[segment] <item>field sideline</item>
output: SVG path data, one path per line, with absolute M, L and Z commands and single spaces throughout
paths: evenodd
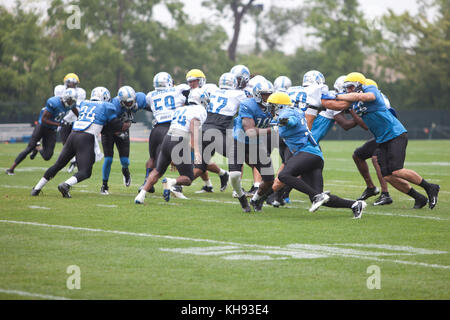
M 321 208 L 314 214 L 308 213 L 309 199 L 296 191 L 291 193 L 292 203 L 283 208 L 277 209 L 265 205 L 262 213 L 243 214 L 237 199 L 232 198 L 230 184 L 225 192 L 219 192 L 219 178 L 211 173 L 215 190 L 214 194 L 195 194 L 203 186 L 200 178 L 183 191 L 189 200 L 172 199 L 168 204 L 163 200 L 161 183 L 156 184 L 156 193 L 148 195 L 145 205 L 138 206 L 133 203 L 138 187 L 142 184 L 148 152 L 147 143 L 132 143 L 130 169 L 133 180 L 131 188 L 124 188 L 117 150 L 111 172 L 109 197 L 100 195 L 102 162 L 95 164 L 91 179 L 82 182 L 71 191 L 73 199 L 63 199 L 56 186 L 70 176 L 64 169 L 45 187 L 40 197 L 32 198 L 29 193 L 47 168 L 55 162 L 61 149 L 60 142 L 52 159 L 47 163 L 38 155 L 34 161 L 27 159 L 17 168 L 15 176 L 7 176 L 4 171 L 24 148 L 25 144 L 0 144 L 0 151 L 0 249 L 0 299 L 275 299 L 450 299 L 450 140 L 410 140 L 407 151 L 406 167 L 415 170 L 429 181 L 440 185 L 439 202 L 435 209 L 412 210 L 413 200 L 390 187 L 393 205 L 379 207 L 371 206 L 375 198 L 367 200 L 368 206 L 361 220 L 352 220 L 352 210 Z M 351 158 L 352 151 L 364 141 L 322 141 L 325 160 L 324 180 L 325 189 L 345 198 L 356 199 L 366 187 Z M 67 271 L 70 265 L 80 271 L 80 289 L 69 289 L 74 279 Z M 380 289 L 368 289 L 373 273 L 367 273 L 370 266 L 379 271 Z M 244 188 L 248 189 L 252 183 L 249 167 L 244 170 Z M 215 157 L 224 169 L 228 168 L 220 157 Z M 374 170 L 369 163 L 374 181 L 378 184 Z M 168 171 L 165 176 L 175 177 L 176 173 Z M 422 187 L 415 186 L 416 190 L 424 194 Z

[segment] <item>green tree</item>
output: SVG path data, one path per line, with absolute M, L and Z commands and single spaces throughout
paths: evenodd
M 415 17 L 406 12 L 397 16 L 392 10 L 382 18 L 383 41 L 378 42 L 378 62 L 383 69 L 385 91 L 396 98 L 400 107 L 407 108 L 448 108 L 450 85 L 449 75 L 450 29 L 450 2 L 446 0 L 435 0 L 431 1 L 420 1 L 421 9 Z

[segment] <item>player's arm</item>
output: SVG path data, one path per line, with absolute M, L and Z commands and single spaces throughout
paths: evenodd
M 190 141 L 191 147 L 194 151 L 194 160 L 196 164 L 201 163 L 202 159 L 200 151 L 199 142 L 199 136 L 200 128 L 201 124 L 199 119 L 195 118 L 191 120 L 190 125 L 190 135 L 191 139 Z
M 78 117 L 79 116 L 79 112 L 77 106 L 75 106 L 71 108 L 71 111 Z
M 315 120 L 317 116 L 318 110 L 316 109 L 308 108 L 305 112 L 305 118 L 307 122 L 308 129 L 311 130 L 312 127 Z
M 346 109 L 350 107 L 351 103 L 347 101 L 342 101 L 330 99 L 322 99 L 322 105 L 327 109 L 338 111 L 346 110 Z
M 357 123 L 354 118 L 350 119 L 348 119 L 341 113 L 340 113 L 336 115 L 335 114 L 334 119 L 338 124 L 340 126 L 346 131 L 353 128 L 357 125 Z
M 243 117 L 242 120 L 242 124 L 244 131 L 248 137 L 256 137 L 261 134 L 263 133 L 268 134 L 271 132 L 271 128 L 257 128 L 255 125 L 254 119 L 253 118 L 249 118 Z
M 361 93 L 352 92 L 352 93 L 341 94 L 336 97 L 337 101 L 338 100 L 350 102 L 355 102 L 359 101 L 366 102 L 374 101 L 376 99 L 375 94 L 371 92 Z
M 356 110 L 350 109 L 349 108 L 350 113 L 352 116 L 356 124 L 363 128 L 364 130 L 368 130 L 368 128 L 366 124 L 364 122 L 361 117 L 359 117 L 355 111 Z
M 53 126 L 60 126 L 60 122 L 53 121 L 51 120 L 52 116 L 52 115 L 48 110 L 44 110 L 44 112 L 42 116 L 41 122 L 48 125 Z

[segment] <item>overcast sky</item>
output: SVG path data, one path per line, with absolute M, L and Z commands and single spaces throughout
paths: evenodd
M 371 20 L 386 13 L 388 9 L 392 9 L 396 13 L 402 13 L 407 10 L 412 14 L 416 14 L 418 10 L 418 6 L 415 0 L 359 0 L 361 9 L 364 13 L 367 19 Z M 185 4 L 185 10 L 193 21 L 191 22 L 199 22 L 203 19 L 210 20 L 218 23 L 210 10 L 201 6 L 202 0 L 182 0 Z M 286 38 L 285 45 L 281 49 L 289 54 L 294 52 L 297 47 L 310 45 L 311 39 L 305 36 L 305 32 L 298 27 L 293 29 Z M 249 21 L 242 27 L 239 41 L 239 45 L 241 49 L 254 45 L 255 40 L 255 26 L 253 22 Z M 295 7 L 305 2 L 305 0 L 257 0 L 254 3 L 263 4 L 266 9 L 273 5 L 285 7 Z M 41 9 L 46 9 L 50 4 L 51 0 L 26 0 L 27 5 Z M 155 11 L 155 17 L 162 21 L 170 24 L 168 12 L 162 6 L 158 6 Z M 232 21 L 220 21 L 220 24 L 224 27 L 230 38 L 232 34 Z M 0 0 L 0 4 L 10 7 L 14 5 L 15 0 Z M 76 0 L 71 3 L 76 4 Z

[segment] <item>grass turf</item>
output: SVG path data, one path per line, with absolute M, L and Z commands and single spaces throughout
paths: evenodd
M 75 299 L 387 299 L 450 299 L 449 219 L 450 141 L 421 141 L 411 140 L 408 147 L 405 167 L 415 170 L 430 182 L 440 184 L 439 203 L 435 209 L 412 210 L 413 200 L 390 187 L 393 205 L 378 207 L 371 206 L 375 198 L 368 199 L 368 206 L 361 220 L 352 220 L 351 210 L 321 207 L 314 215 L 308 212 L 309 198 L 293 190 L 290 204 L 280 210 L 265 205 L 262 213 L 243 214 L 237 200 L 231 197 L 231 186 L 223 193 L 219 192 L 220 182 L 215 174 L 210 175 L 216 191 L 211 194 L 195 194 L 203 186 L 200 178 L 183 191 L 189 200 L 172 199 L 168 204 L 163 201 L 161 183 L 156 184 L 156 193 L 148 196 L 145 205 L 138 206 L 133 203 L 139 185 L 143 182 L 144 166 L 148 153 L 146 143 L 132 143 L 130 156 L 133 182 L 129 189 L 123 186 L 119 159 L 115 157 L 110 178 L 110 196 L 99 195 L 101 183 L 101 163 L 95 164 L 92 177 L 73 188 L 72 199 L 63 199 L 56 186 L 70 176 L 64 169 L 45 188 L 39 197 L 31 197 L 30 192 L 47 168 L 55 162 L 61 147 L 57 145 L 55 156 L 47 163 L 39 156 L 33 161 L 27 159 L 16 169 L 16 176 L 0 175 L 0 249 L 0 299 L 37 299 L 41 297 L 17 295 L 10 290 Z M 325 159 L 324 180 L 326 190 L 349 199 L 358 198 L 365 186 L 351 158 L 352 151 L 363 141 L 322 141 Z M 25 144 L 1 144 L 0 149 L 0 168 L 7 169 Z M 67 268 L 72 265 L 80 266 L 81 274 L 81 290 L 67 289 Z M 381 289 L 368 289 L 367 282 L 371 274 L 366 271 L 371 264 L 380 267 Z M 251 170 L 245 168 L 243 185 L 247 190 L 251 184 Z M 220 157 L 215 157 L 222 167 L 227 167 Z M 375 172 L 369 163 L 373 179 L 377 184 Z M 175 177 L 176 173 L 168 171 L 167 176 Z M 420 186 L 415 189 L 424 194 Z

